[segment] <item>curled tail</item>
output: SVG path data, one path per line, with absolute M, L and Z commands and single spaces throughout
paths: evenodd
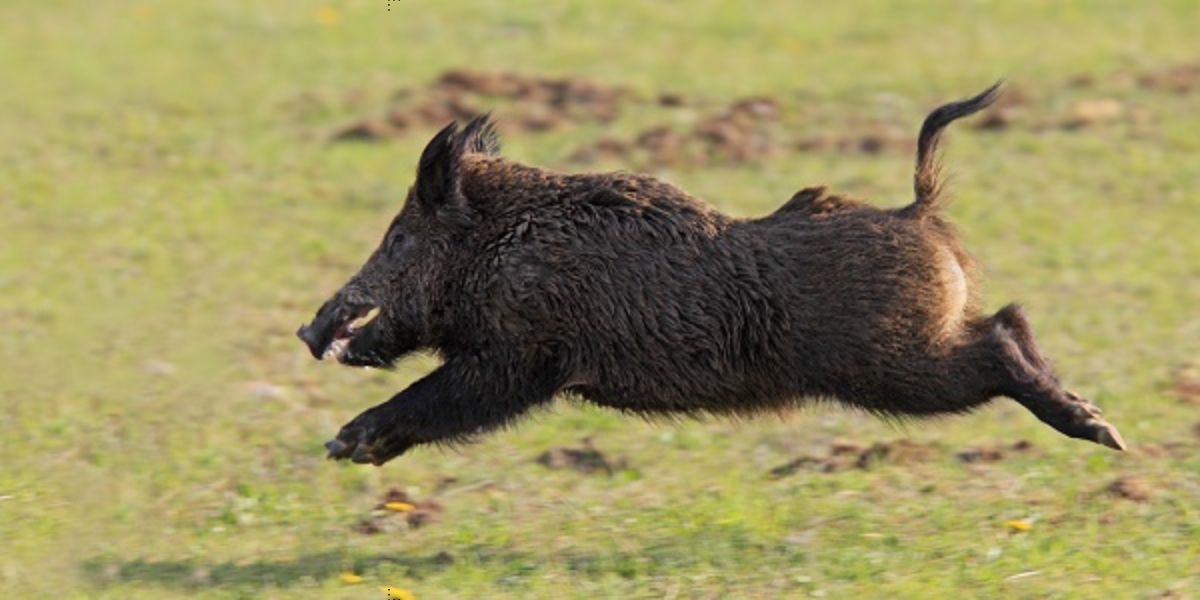
M 942 190 L 941 168 L 938 150 L 938 143 L 944 128 L 957 119 L 973 114 L 989 106 L 1000 96 L 1003 80 L 997 82 L 974 97 L 942 105 L 933 111 L 926 117 L 919 134 L 914 184 L 915 202 L 905 209 L 906 213 L 916 216 L 921 216 L 932 213 L 939 207 L 939 197 Z

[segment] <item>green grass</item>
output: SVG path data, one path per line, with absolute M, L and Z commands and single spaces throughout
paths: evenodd
M 0 453 L 0 587 L 5 597 L 383 598 L 378 585 L 407 587 L 420 598 L 1145 597 L 1200 594 L 1200 415 L 1167 392 L 1175 366 L 1200 359 L 1200 91 L 1182 95 L 1130 86 L 1127 75 L 1195 60 L 1195 2 L 927 2 L 754 3 L 496 2 L 333 1 L 342 19 L 324 27 L 314 18 L 321 2 L 205 0 L 83 2 L 10 0 L 0 4 Z M 1069 131 L 953 129 L 947 159 L 957 200 L 949 212 L 986 268 L 988 306 L 1023 301 L 1065 381 L 1102 405 L 1136 451 L 1122 455 L 1060 437 L 1009 401 L 967 417 L 897 427 L 844 411 L 821 407 L 780 418 L 657 425 L 568 404 L 460 451 L 418 450 L 380 469 L 324 462 L 321 444 L 345 421 L 431 368 L 430 358 L 409 359 L 395 374 L 340 369 L 312 361 L 291 333 L 372 249 L 407 186 L 425 132 L 391 144 L 329 147 L 320 136 L 356 115 L 373 114 L 395 88 L 419 86 L 446 68 L 464 66 L 556 75 L 577 74 L 650 93 L 669 89 L 716 104 L 750 93 L 777 96 L 795 116 L 807 105 L 839 122 L 880 115 L 914 128 L 930 105 L 975 91 L 1001 74 L 1037 97 L 1037 114 L 1060 114 L 1076 98 L 1113 97 L 1152 115 L 1141 128 L 1121 123 Z M 822 183 L 893 206 L 909 197 L 911 156 L 787 153 L 758 166 L 667 171 L 662 175 L 735 215 L 764 214 L 801 186 Z M 835 437 L 870 443 L 904 436 L 945 449 L 930 461 L 769 480 L 767 471 L 800 455 L 823 452 Z M 442 476 L 453 476 L 441 523 L 369 537 L 352 530 L 390 486 L 428 499 Z M 631 467 L 610 478 L 544 469 L 533 460 L 541 451 L 591 435 L 601 450 L 628 458 Z M 565 150 L 599 133 L 591 125 L 556 133 L 511 137 L 505 153 L 525 162 L 562 167 Z M 1030 439 L 1036 451 L 988 465 L 963 465 L 952 456 L 960 448 Z M 1136 476 L 1154 492 L 1141 504 L 1100 492 L 1118 476 Z M 626 132 L 656 117 L 627 111 L 615 128 Z M 1092 89 L 1070 88 L 1066 81 L 1084 73 L 1097 78 Z M 797 133 L 829 125 L 794 117 L 787 122 Z M 1010 533 L 1006 520 L 1032 519 L 1030 532 Z M 347 569 L 365 576 L 360 586 L 336 580 Z M 1144 450 L 1150 444 L 1182 444 L 1171 452 Z M 296 112 L 299 97 L 319 110 Z

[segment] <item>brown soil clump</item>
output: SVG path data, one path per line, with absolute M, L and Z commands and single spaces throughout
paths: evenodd
M 1138 85 L 1145 89 L 1167 91 L 1182 94 L 1189 93 L 1200 89 L 1200 63 L 1178 65 L 1157 71 L 1140 75 L 1137 79 Z
M 548 450 L 537 457 L 536 462 L 550 469 L 568 469 L 586 474 L 603 473 L 610 476 L 617 470 L 627 468 L 627 461 L 623 458 L 612 462 L 604 453 L 595 448 L 590 438 L 585 438 L 579 447 L 559 447 Z
M 367 535 L 396 531 L 402 528 L 416 529 L 439 521 L 443 512 L 441 504 L 433 500 L 416 501 L 405 492 L 397 488 L 390 488 L 380 499 L 369 516 L 365 517 L 353 526 L 354 531 Z M 403 517 L 398 521 L 395 517 Z
M 1106 487 L 1106 491 L 1112 496 L 1136 502 L 1148 502 L 1152 497 L 1152 493 L 1149 487 L 1143 481 L 1126 475 L 1115 480 Z
M 1029 452 L 1033 447 L 1032 443 L 1025 440 L 1021 440 L 1006 447 L 994 446 L 979 446 L 966 449 L 957 453 L 956 458 L 965 463 L 982 463 L 997 462 L 1003 460 L 1012 454 Z
M 363 119 L 340 128 L 331 135 L 331 141 L 380 141 L 403 135 L 413 130 L 439 128 L 454 120 L 466 120 L 490 109 L 498 100 L 512 102 L 505 110 L 506 118 L 499 121 L 506 132 L 541 132 L 559 129 L 581 121 L 609 122 L 618 117 L 622 101 L 631 95 L 625 88 L 613 87 L 578 77 L 552 78 L 528 76 L 510 72 L 469 71 L 460 69 L 448 71 L 422 90 L 398 92 L 394 97 L 394 104 L 380 117 Z
M 812 456 L 803 456 L 769 471 L 769 478 L 777 479 L 791 475 L 802 470 L 824 473 L 833 473 L 854 468 L 868 470 L 883 464 L 909 464 L 931 460 L 940 453 L 940 448 L 932 444 L 924 444 L 903 439 L 890 442 L 877 442 L 869 447 L 853 442 L 836 440 L 831 444 L 827 455 L 822 457 Z
M 976 123 L 976 128 L 983 130 L 999 131 L 1023 124 L 1028 120 L 1030 110 L 1031 100 L 1027 95 L 1018 88 L 1009 88 L 992 106 L 987 109 Z
M 1074 129 L 1108 123 L 1116 121 L 1123 117 L 1127 111 L 1123 103 L 1115 99 L 1109 98 L 1078 100 L 1070 106 L 1067 116 L 1062 123 L 1063 128 Z
M 630 141 L 608 138 L 580 148 L 568 157 L 572 162 L 589 163 L 597 160 L 619 158 L 657 167 L 702 166 L 712 164 L 746 164 L 759 161 L 777 152 L 780 146 L 774 138 L 773 130 L 780 117 L 781 107 L 779 101 L 763 97 L 751 97 L 738 100 L 725 107 L 702 118 L 689 129 L 682 131 L 669 125 L 655 125 L 641 131 Z M 673 105 L 682 105 L 682 100 L 671 99 Z
M 1184 402 L 1200 404 L 1200 363 L 1185 365 L 1177 369 L 1173 375 L 1173 381 L 1171 385 L 1171 392 Z

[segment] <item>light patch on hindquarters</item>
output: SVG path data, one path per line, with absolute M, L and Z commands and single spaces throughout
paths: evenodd
M 955 254 L 946 248 L 940 247 L 936 250 L 938 257 L 938 274 L 943 294 L 943 299 L 938 331 L 940 337 L 949 337 L 960 331 L 969 297 L 968 281 L 966 273 Z

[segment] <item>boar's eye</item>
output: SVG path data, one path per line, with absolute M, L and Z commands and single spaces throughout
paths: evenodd
M 384 248 L 385 252 L 391 255 L 396 255 L 403 249 L 406 244 L 406 237 L 400 229 L 394 227 L 387 233 L 384 244 Z

